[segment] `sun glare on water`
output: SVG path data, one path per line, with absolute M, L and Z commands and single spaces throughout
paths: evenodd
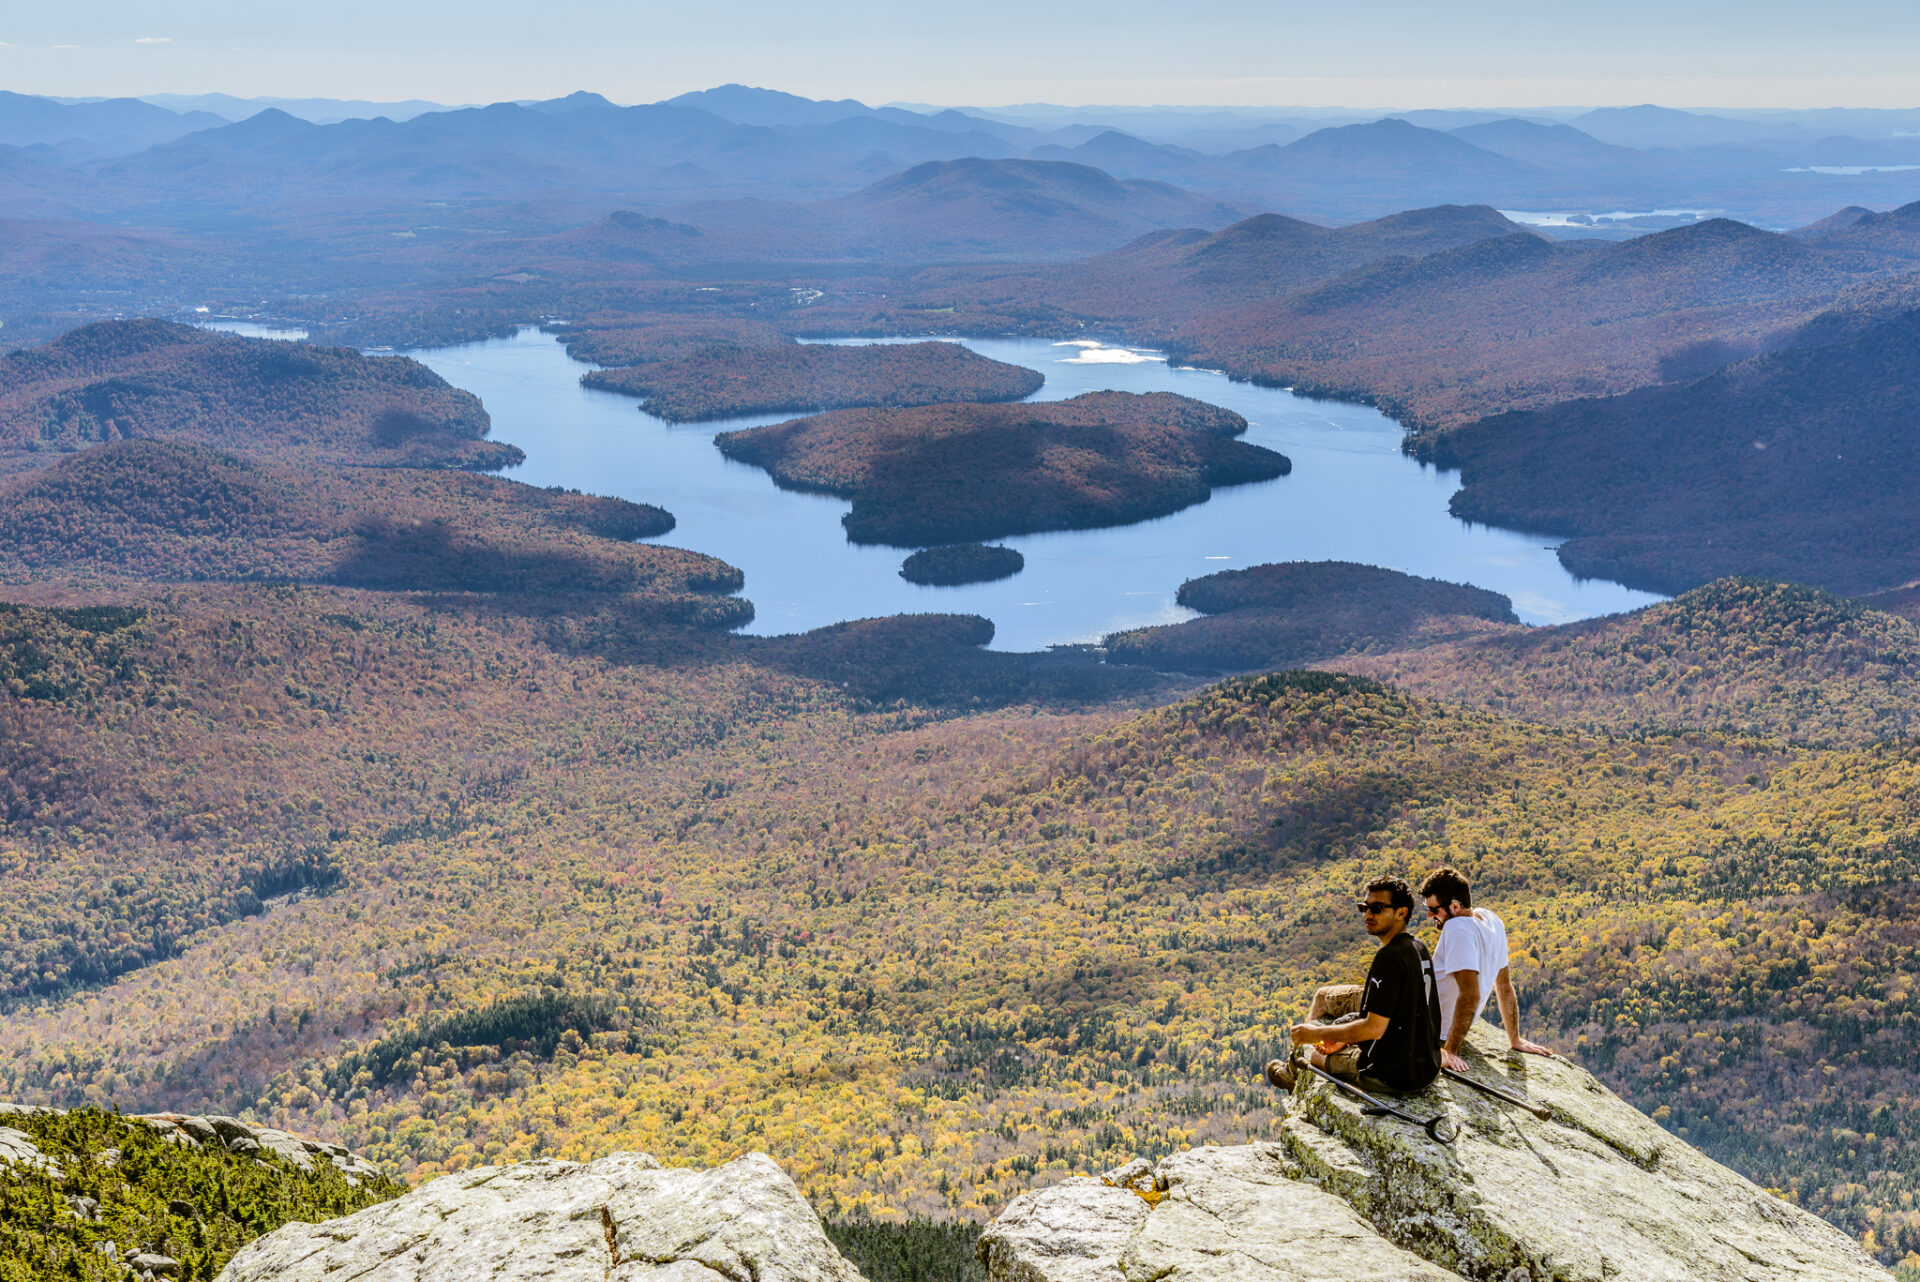
M 1123 364 L 1128 365 L 1164 362 L 1166 358 L 1160 353 L 1109 346 L 1095 340 L 1073 340 L 1056 343 L 1055 346 L 1081 349 L 1074 355 L 1063 359 L 1058 363 L 1079 364 Z

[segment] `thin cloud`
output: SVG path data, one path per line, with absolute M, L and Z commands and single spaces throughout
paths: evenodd
M 135 39 L 134 43 L 141 45 L 159 45 L 172 43 L 171 37 L 141 37 Z

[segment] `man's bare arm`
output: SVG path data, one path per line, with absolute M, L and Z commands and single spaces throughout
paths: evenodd
M 1517 996 L 1511 980 L 1510 967 L 1502 967 L 1496 976 L 1495 993 L 1499 1007 L 1502 1023 L 1513 1049 L 1532 1054 L 1551 1054 L 1548 1048 L 1525 1039 L 1520 1032 Z
M 1442 1049 L 1442 1066 L 1463 1072 L 1466 1066 L 1459 1056 L 1459 1050 L 1466 1040 L 1467 1034 L 1480 1006 L 1481 987 L 1480 976 L 1477 971 L 1464 970 L 1453 973 L 1458 987 L 1458 994 L 1450 1025 L 1450 1033 Z
M 1325 1024 L 1305 1023 L 1291 1026 L 1291 1040 L 1295 1045 L 1329 1041 L 1336 1041 L 1350 1044 L 1375 1040 L 1384 1035 L 1389 1025 L 1388 1016 L 1375 1013 L 1357 1021 Z

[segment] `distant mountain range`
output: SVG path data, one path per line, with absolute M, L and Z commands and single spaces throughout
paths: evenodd
M 1920 202 L 1885 214 L 1849 214 L 1789 236 L 1718 218 L 1617 243 L 1555 242 L 1483 206 L 1441 206 L 1332 229 L 1276 215 L 1260 215 L 1209 235 L 1188 231 L 1149 235 L 1117 251 L 1079 261 L 928 286 L 925 295 L 1002 311 L 1008 323 L 1041 315 L 1052 328 L 1105 327 L 1239 377 L 1365 400 L 1418 427 L 1444 427 L 1496 412 L 1693 378 L 1761 351 L 1835 341 L 1920 302 Z
M 225 126 L 227 119 L 205 111 L 177 112 L 130 97 L 64 104 L 45 98 L 0 91 L 0 146 L 30 149 L 35 158 L 58 163 L 73 163 L 135 152 L 202 130 Z
M 1172 320 L 1199 308 L 1211 311 L 1272 302 L 1388 257 L 1421 258 L 1495 237 L 1530 234 L 1488 206 L 1440 206 L 1334 228 L 1270 213 L 1239 221 L 1211 235 L 1195 230 L 1147 236 L 1119 250 L 1038 272 L 1024 289 L 1077 316 L 1132 325 Z
M 1416 419 L 1470 417 L 1497 407 L 1471 399 L 1498 384 L 1500 409 L 1556 395 L 1621 391 L 1692 343 L 1711 361 L 1751 354 L 1773 332 L 1809 321 L 1808 298 L 1886 276 L 1909 237 L 1885 210 L 1920 198 L 1920 141 L 1891 136 L 1904 117 L 1851 114 L 1818 121 L 1881 131 L 1852 141 L 1784 118 L 1722 117 L 1644 107 L 1589 113 L 1601 137 L 1567 121 L 1474 112 L 1419 112 L 1375 120 L 1099 110 L 1081 118 L 878 106 L 727 85 L 644 106 L 620 106 L 595 93 L 321 124 L 273 107 L 232 123 L 132 100 L 69 103 L 0 94 L 0 206 L 19 233 L 0 240 L 0 313 L 14 342 L 50 336 L 83 320 L 234 299 L 363 297 L 369 288 L 403 291 L 426 281 L 491 281 L 489 308 L 515 283 L 536 316 L 553 307 L 550 285 L 687 270 L 762 273 L 812 265 L 894 274 L 943 265 L 1076 263 L 1045 281 L 1017 325 L 1039 324 L 1043 312 L 1149 326 L 1151 336 L 1233 369 L 1377 396 Z M 1637 312 L 1630 289 L 1594 306 L 1623 325 L 1580 333 L 1591 357 L 1587 383 L 1567 383 L 1565 337 L 1606 289 L 1582 276 L 1583 253 L 1536 236 L 1624 239 L 1656 226 L 1706 226 L 1721 207 L 1787 228 L 1808 262 L 1837 265 L 1771 319 L 1744 312 L 1738 334 L 1704 311 L 1689 334 L 1648 332 L 1667 305 Z M 1454 380 L 1458 404 L 1434 405 L 1423 373 L 1402 389 L 1389 374 L 1426 368 L 1435 305 L 1509 317 L 1501 343 L 1477 342 Z M 992 292 L 961 279 L 940 285 L 937 308 Z M 1916 169 L 1855 173 L 1813 171 L 1902 162 Z M 426 322 L 416 338 L 480 331 Z M 1690 148 L 1628 146 L 1621 139 L 1701 142 Z M 1083 261 L 1145 238 L 1120 259 Z
M 1850 203 L 1878 209 L 1920 198 L 1920 167 L 1920 147 L 1901 112 L 1744 119 L 1650 107 L 1598 109 L 1567 120 L 1467 112 L 1411 112 L 1382 118 L 1093 109 L 1073 119 L 880 106 L 728 85 L 642 106 L 620 106 L 586 91 L 544 101 L 446 109 L 420 101 L 391 103 L 169 97 L 185 113 L 136 99 L 74 102 L 0 94 L 0 139 L 12 178 L 0 199 L 0 216 L 60 216 L 198 226 L 304 226 L 322 205 L 377 217 L 381 233 L 449 222 L 436 208 L 473 212 L 525 205 L 552 230 L 626 207 L 656 213 L 687 202 L 748 197 L 781 201 L 833 199 L 926 162 L 977 159 L 1061 160 L 1103 169 L 1116 178 L 1170 183 L 1237 208 L 1274 210 L 1321 222 L 1352 222 L 1415 206 L 1464 202 L 1537 212 L 1562 235 L 1636 231 L 1647 223 L 1608 222 L 1607 214 L 1684 220 L 1667 210 L 1725 212 L 1765 225 L 1796 226 Z M 1863 137 L 1821 131 L 1824 125 L 1859 127 Z

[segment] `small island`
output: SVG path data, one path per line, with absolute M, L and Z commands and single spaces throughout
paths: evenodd
M 1212 487 L 1284 477 L 1292 467 L 1285 455 L 1234 439 L 1246 430 L 1246 420 L 1231 411 L 1171 393 L 1093 392 L 1060 402 L 1012 405 L 936 405 L 916 408 L 844 410 L 716 436 L 716 444 L 728 457 L 765 468 L 782 487 L 848 497 L 854 505 L 843 521 L 853 542 L 902 546 L 973 542 L 1034 532 L 1118 525 L 1163 516 L 1208 499 Z
M 687 353 L 619 368 L 590 372 L 580 380 L 586 386 L 639 396 L 644 410 L 670 421 L 695 421 L 762 413 L 817 411 L 860 406 L 893 407 L 921 406 L 944 402 L 1007 402 L 1029 396 L 1045 383 L 1041 373 L 979 355 L 956 343 L 939 341 L 870 345 L 802 344 L 788 340 L 773 344 L 707 344 Z M 661 344 L 673 351 L 667 334 Z
M 1323 561 L 1277 563 L 1215 573 L 1182 583 L 1175 600 L 1205 616 L 1182 623 L 1142 628 L 1113 634 L 1105 639 L 1109 662 L 1198 675 L 1281 670 L 1354 653 L 1415 647 L 1511 627 L 1518 623 L 1508 598 L 1495 592 L 1356 563 Z
M 1024 556 L 1015 549 L 973 543 L 942 546 L 924 549 L 905 558 L 899 574 L 910 582 L 925 586 L 952 586 L 995 581 L 1017 575 L 1024 567 Z

